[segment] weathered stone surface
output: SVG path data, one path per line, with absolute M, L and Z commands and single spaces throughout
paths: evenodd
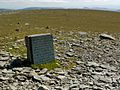
M 16 86 L 10 85 L 10 89 L 12 90 L 16 90 L 18 88 L 14 87 Z
M 5 56 L 7 57 L 0 57 L 0 61 L 5 61 L 9 60 L 9 56 Z
M 100 65 L 98 63 L 92 62 L 88 62 L 87 66 L 88 65 L 90 67 L 98 67 Z
M 45 68 L 43 69 L 39 72 L 40 76 L 42 74 L 46 74 L 48 70 L 49 69 Z
M 56 74 L 63 75 L 63 76 L 67 74 L 67 72 L 63 71 L 59 72 L 55 72 Z
M 14 77 L 20 81 L 25 82 L 23 81 L 27 80 L 27 77 L 22 75 L 17 75 L 19 76 Z
M 76 64 L 81 65 L 79 64 L 84 64 L 84 62 L 80 61 L 76 61 L 75 60 Z
M 14 74 L 16 73 L 11 70 L 3 69 L 1 72 L 4 74 Z
M 109 35 L 102 33 L 104 34 L 100 34 L 100 37 L 104 39 L 108 39 L 115 40 L 115 38 Z
M 22 72 L 23 68 L 14 68 L 11 70 L 15 71 Z
M 29 26 L 30 24 L 29 23 L 25 23 L 25 26 Z
M 86 32 L 79 32 L 80 35 L 86 35 L 88 33 Z
M 1 69 L 5 68 L 6 62 L 0 61 L 0 67 Z
M 59 75 L 58 77 L 57 75 L 57 79 L 60 80 L 66 80 L 66 77 L 64 76 Z
M 73 57 L 75 55 L 71 52 L 68 52 L 65 54 L 69 57 Z
M 78 84 L 74 84 L 70 86 L 69 89 L 69 90 L 73 90 L 75 87 L 75 89 L 78 88 L 79 85 Z
M 32 77 L 34 78 L 33 79 L 41 82 L 41 80 L 40 76 L 36 75 Z
M 36 90 L 49 90 L 45 85 L 40 85 L 42 86 L 38 86 L 40 87 Z
M 2 77 L 4 76 L 0 77 L 0 81 L 5 81 L 10 79 L 7 77 Z
M 55 90 L 63 90 L 63 88 L 59 86 L 57 86 L 56 85 Z
M 49 82 L 50 80 L 50 78 L 43 75 L 40 75 L 40 79 L 45 82 Z
M 99 77 L 99 81 L 103 82 L 104 83 L 112 83 L 112 79 L 108 77 L 100 76 Z

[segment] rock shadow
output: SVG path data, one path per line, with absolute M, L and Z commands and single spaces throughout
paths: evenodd
M 23 67 L 30 67 L 31 65 L 28 59 L 22 59 L 16 58 L 16 59 L 11 61 L 7 67 L 8 68 Z

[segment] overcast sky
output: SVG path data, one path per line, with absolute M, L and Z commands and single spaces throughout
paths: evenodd
M 64 7 L 68 8 L 68 7 L 72 8 L 87 7 L 98 7 L 113 8 L 120 9 L 120 0 L 0 0 L 0 8 L 4 8 L 15 9 L 29 7 Z

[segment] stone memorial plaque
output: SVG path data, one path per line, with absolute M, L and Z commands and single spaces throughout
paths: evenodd
M 53 38 L 51 34 L 38 34 L 34 35 L 30 35 L 25 37 L 26 44 L 27 48 L 27 54 L 28 58 L 32 64 L 43 64 L 48 63 L 54 60 L 55 60 L 54 51 L 53 42 Z

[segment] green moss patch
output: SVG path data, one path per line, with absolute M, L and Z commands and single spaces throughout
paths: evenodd
M 30 66 L 34 69 L 38 69 L 37 68 L 41 69 L 46 68 L 49 70 L 51 70 L 55 68 L 59 67 L 59 63 L 61 63 L 57 60 L 55 60 L 49 63 L 43 64 L 33 64 Z

